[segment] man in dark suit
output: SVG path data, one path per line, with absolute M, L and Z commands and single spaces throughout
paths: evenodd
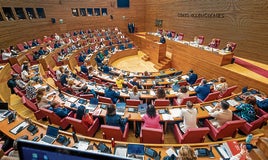
M 194 73 L 193 70 L 190 70 L 189 73 L 189 78 L 186 78 L 186 81 L 191 85 L 195 83 L 198 77 L 197 74 Z
M 166 42 L 166 41 L 163 35 L 162 35 L 160 39 L 160 43 L 165 44 Z
M 210 85 L 208 85 L 206 79 L 203 79 L 198 87 L 196 87 L 195 91 L 197 95 L 197 97 L 203 101 L 208 95 L 210 92 Z

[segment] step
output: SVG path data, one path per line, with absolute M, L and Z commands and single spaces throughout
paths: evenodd
M 169 58 L 165 57 L 165 58 L 160 61 L 170 62 L 171 60 Z
M 262 137 L 260 138 L 259 138 L 256 144 L 258 148 L 259 149 L 263 151 L 265 156 L 268 158 L 268 151 L 267 153 L 268 145 L 268 138 L 266 137 Z
M 253 160 L 267 160 L 267 156 L 266 158 L 264 154 L 260 149 L 252 149 L 249 154 L 249 155 L 252 159 Z

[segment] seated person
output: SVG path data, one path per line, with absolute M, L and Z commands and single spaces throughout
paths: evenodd
M 30 74 L 28 65 L 24 65 L 21 73 L 21 77 L 24 82 L 28 82 L 30 80 L 31 76 Z
M 133 86 L 137 86 L 138 89 L 142 89 L 142 86 L 141 86 L 139 81 L 137 81 L 137 77 L 134 77 L 130 82 Z
M 182 100 L 183 99 L 189 97 L 189 93 L 188 90 L 186 86 L 181 86 L 181 87 L 177 95 L 177 100 L 178 104 L 180 104 Z
M 50 106 L 52 102 L 55 103 L 57 102 L 55 101 L 56 95 L 54 94 L 50 95 L 52 96 L 47 97 L 46 94 L 46 89 L 44 88 L 40 88 L 37 92 L 37 97 L 36 95 L 37 100 L 37 104 L 38 108 L 46 108 L 50 107 Z
M 17 54 L 20 53 L 16 50 L 14 46 L 10 46 L 10 51 L 12 55 L 13 56 L 19 55 Z
M 87 66 L 87 64 L 85 61 L 80 67 L 80 71 L 85 74 L 88 75 L 89 74 L 89 70 Z
M 156 95 L 157 99 L 165 99 L 166 98 L 166 94 L 164 89 L 161 87 L 159 88 L 157 88 Z
M 40 58 L 40 54 L 36 51 L 34 51 L 33 54 L 33 60 L 36 61 Z
M 52 111 L 61 118 L 63 118 L 67 117 L 70 111 L 69 109 L 68 111 L 68 109 L 61 106 L 57 103 L 52 103 L 48 109 Z
M 63 66 L 60 66 L 58 70 L 55 71 L 57 72 L 55 72 L 57 80 L 60 80 L 61 75 L 65 72 L 65 70 Z
M 55 41 L 54 45 L 54 49 L 59 48 L 60 48 L 61 45 L 59 41 Z
M 106 62 L 102 67 L 103 73 L 110 74 L 108 73 L 112 70 L 111 69 L 107 64 Z
M 197 157 L 194 150 L 189 146 L 187 145 L 182 145 L 180 149 L 179 150 L 178 156 L 179 160 L 196 160 L 197 158 Z M 175 156 L 174 159 L 176 159 Z
M 2 61 L 3 60 L 7 60 L 13 55 L 11 53 L 6 51 L 7 50 L 1 50 Z
M 115 103 L 116 103 L 120 95 L 120 92 L 116 91 L 113 90 L 113 85 L 109 85 L 108 89 L 105 90 L 105 97 L 111 98 L 111 99 L 115 105 Z
M 133 86 L 132 90 L 133 91 L 129 93 L 130 100 L 131 99 L 141 100 L 140 99 L 140 97 L 141 95 L 138 90 L 137 86 Z
M 63 74 L 62 74 L 60 78 L 60 83 L 61 81 L 62 86 L 67 86 L 68 85 L 69 71 L 67 70 L 65 70 Z
M 160 43 L 165 44 L 166 42 L 166 41 L 163 35 L 160 37 Z
M 218 79 L 218 83 L 213 85 L 215 87 L 213 87 L 215 91 L 220 91 L 220 93 L 224 93 L 228 88 L 228 85 L 225 78 L 223 77 L 219 77 Z
M 118 89 L 122 89 L 123 88 L 124 80 L 123 74 L 120 74 L 116 80 L 115 82 L 118 88 Z
M 93 124 L 94 120 L 92 116 L 87 113 L 86 112 L 86 108 L 84 106 L 80 105 L 77 110 L 76 115 L 76 119 L 82 120 L 82 124 L 83 122 L 85 125 L 89 127 Z
M 106 118 L 106 124 L 109 125 L 114 126 L 118 126 L 120 127 L 122 132 L 124 132 L 125 126 L 126 122 L 127 124 L 128 118 L 121 118 L 121 116 L 117 115 L 116 114 L 116 110 L 115 105 L 111 104 L 113 105 L 108 105 L 107 109 Z
M 57 62 L 60 62 L 64 60 L 65 56 L 63 53 L 64 52 L 58 52 Z
M 210 85 L 208 85 L 206 79 L 203 79 L 199 85 L 199 86 L 196 87 L 195 90 L 196 93 L 198 98 L 202 100 L 202 101 L 207 97 L 210 92 Z
M 188 76 L 190 77 L 186 78 L 186 81 L 191 85 L 193 85 L 196 81 L 198 77 L 198 75 L 193 72 L 195 71 L 191 70 L 190 69 Z
M 258 108 L 260 108 L 265 111 L 268 112 L 268 98 L 264 95 L 261 96 L 262 100 L 257 100 L 256 103 Z
M 32 48 L 26 43 L 28 42 L 24 42 L 23 45 L 24 49 L 27 49 L 25 50 Z
M 50 45 L 51 44 L 47 44 L 46 46 L 46 50 L 49 54 L 50 53 L 54 50 L 53 49 Z
M 96 55 L 95 60 L 97 64 L 98 67 L 102 67 L 103 63 L 102 64 L 103 59 L 101 59 L 99 55 Z
M 222 126 L 223 124 L 224 126 L 224 123 L 228 121 L 232 121 L 232 114 L 233 114 L 231 110 L 229 110 L 229 103 L 224 100 L 223 100 L 215 106 L 209 114 L 212 118 L 213 117 L 215 118 L 210 120 L 210 121 L 214 127 L 218 128 Z
M 74 80 L 69 80 L 68 83 L 69 87 L 72 88 L 73 91 L 77 93 L 83 91 L 81 92 L 86 92 L 88 87 L 87 86 L 86 84 L 78 83 L 80 84 L 76 84 L 75 85 Z
M 7 82 L 8 87 L 10 88 L 11 94 L 15 94 L 15 90 L 13 89 L 17 86 L 16 81 L 17 74 L 16 76 L 16 74 L 12 74 L 12 76 Z
M 86 56 L 87 55 L 83 52 L 82 51 L 78 59 L 78 62 L 85 62 Z
M 193 43 L 194 42 L 196 44 L 200 44 L 199 38 L 196 36 L 195 35 Z
M 256 111 L 254 111 L 258 108 L 255 108 L 256 104 L 256 98 L 253 96 L 247 96 L 245 102 L 246 103 L 242 103 L 236 107 L 236 109 L 235 114 L 247 121 L 249 123 L 254 122 L 252 121 L 256 120 Z
M 39 55 L 42 56 L 40 55 L 44 55 L 48 52 L 44 50 L 43 47 L 40 47 L 39 51 L 38 52 Z
M 154 106 L 152 105 L 148 105 L 146 112 L 146 113 L 142 118 L 142 119 L 144 123 L 142 127 L 151 128 L 160 129 L 162 128 L 159 122 L 160 122 L 160 118 L 159 114 L 156 113 L 156 110 Z
M 181 110 L 181 114 L 180 117 L 183 118 L 183 122 L 180 122 L 179 125 L 180 128 L 183 133 L 184 133 L 188 130 L 186 129 L 193 128 L 198 128 L 196 123 L 197 117 L 197 109 L 193 107 L 193 103 L 191 101 L 187 101 L 186 104 L 186 108 L 182 108 Z
M 231 52 L 232 50 L 232 48 L 230 43 L 227 43 L 226 47 L 223 48 L 223 51 L 229 52 L 227 51 Z
M 26 88 L 27 83 L 21 80 L 20 76 L 17 74 L 16 74 L 11 75 L 15 77 L 16 86 L 20 89 L 23 90 Z
M 217 46 L 216 40 L 213 38 L 212 41 L 207 45 L 212 48 L 216 48 Z
M 180 81 L 176 81 L 171 85 L 171 89 L 172 88 L 174 92 L 178 92 L 180 88 L 180 86 L 178 82 Z
M 35 47 L 39 45 L 39 44 L 36 39 L 33 39 L 32 42 L 32 47 Z
M 27 85 L 26 88 L 26 97 L 30 100 L 32 100 L 36 98 L 37 94 L 37 89 L 34 87 L 35 83 L 33 80 L 30 80 Z

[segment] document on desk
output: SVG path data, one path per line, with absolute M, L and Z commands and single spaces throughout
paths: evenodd
M 29 125 L 29 123 L 25 121 L 24 121 L 18 125 L 12 129 L 11 128 L 10 132 L 15 135 L 18 134 L 18 133 Z
M 186 79 L 190 77 L 188 75 L 184 75 L 180 77 L 182 77 L 182 79 Z
M 78 150 L 83 150 L 83 151 L 87 150 L 88 146 L 89 146 L 89 142 L 87 141 L 79 141 L 79 142 L 74 144 L 75 148 L 76 146 Z
M 172 154 L 176 156 L 174 157 L 178 157 L 178 156 L 175 151 L 171 148 L 170 147 L 167 151 L 166 149 L 166 152 L 168 156 L 172 156 Z
M 255 95 L 253 96 L 257 99 L 255 100 L 262 101 L 264 99 L 260 97 L 261 96 Z
M 163 121 L 164 120 L 174 120 L 174 118 L 170 115 L 172 114 L 162 114 Z
M 72 103 L 73 103 L 77 101 L 77 98 L 73 97 L 71 97 L 67 100 Z
M 181 109 L 180 108 L 176 108 L 174 109 L 170 109 L 169 111 L 171 115 L 173 118 L 178 117 L 180 117 L 181 113 Z
M 211 112 L 213 108 L 214 107 L 208 106 L 204 106 L 205 109 L 209 112 Z
M 152 90 L 150 90 L 150 95 L 155 96 L 156 95 L 154 91 Z
M 223 160 L 228 159 L 230 158 L 227 153 L 224 147 L 223 146 L 223 145 L 219 146 L 215 146 L 216 149 L 222 158 Z
M 237 106 L 239 103 L 233 99 L 227 100 L 227 102 L 232 106 Z

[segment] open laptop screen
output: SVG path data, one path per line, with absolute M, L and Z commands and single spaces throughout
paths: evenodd
M 116 109 L 124 110 L 126 107 L 126 103 L 122 102 L 118 102 L 120 103 L 116 103 Z
M 67 147 L 58 146 L 49 144 L 45 144 L 29 141 L 19 139 L 17 145 L 18 143 L 18 148 L 20 159 L 21 160 L 60 160 L 64 159 L 67 160 L 71 159 L 76 160 L 95 160 L 104 159 L 115 160 L 119 159 L 126 160 L 126 159 L 130 160 L 130 158 L 116 156 L 110 154 L 93 152 L 85 151 L 80 150 Z
M 138 110 L 139 112 L 143 112 L 147 110 L 147 104 L 145 103 L 143 104 L 139 104 L 138 106 Z
M 0 103 L 0 110 L 8 110 L 8 103 Z
M 46 135 L 56 138 L 58 135 L 59 128 L 54 127 L 52 126 L 48 126 L 47 130 Z

